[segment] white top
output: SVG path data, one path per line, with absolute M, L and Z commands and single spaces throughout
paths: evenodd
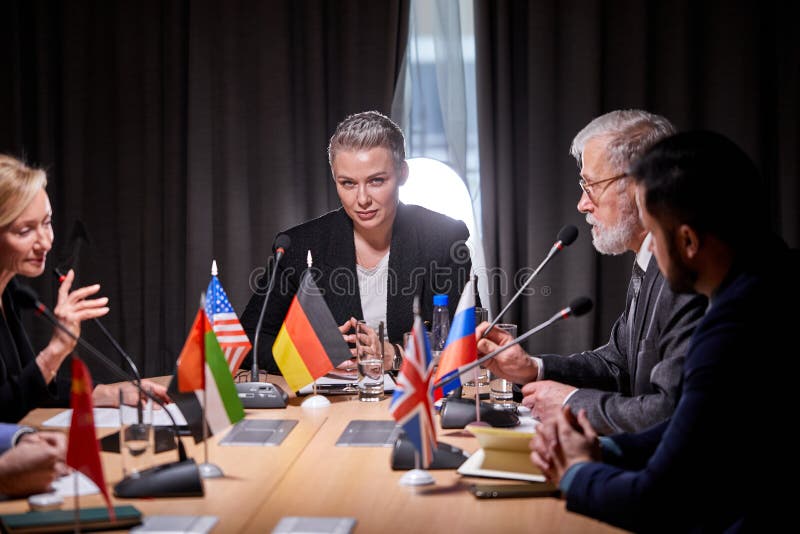
M 386 324 L 387 311 L 387 297 L 389 253 L 387 253 L 374 268 L 368 269 L 356 264 L 363 318 L 369 327 L 377 328 L 378 324 L 382 321 Z
M 648 233 L 642 243 L 636 257 L 636 262 L 642 270 L 646 272 L 652 256 L 652 252 L 650 250 L 650 244 L 652 240 L 652 234 Z

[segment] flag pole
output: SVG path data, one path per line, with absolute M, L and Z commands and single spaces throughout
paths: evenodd
M 422 450 L 417 450 L 415 446 L 415 468 L 406 472 L 399 480 L 397 484 L 407 486 L 420 486 L 434 484 L 435 480 L 431 474 L 426 470 L 421 468 L 421 460 L 420 458 Z M 415 296 L 413 302 L 414 327 L 412 329 L 413 334 L 411 338 L 415 338 L 418 334 L 417 328 L 418 320 L 421 325 L 419 296 Z M 433 375 L 432 360 L 425 369 L 424 386 L 427 390 L 428 399 L 430 403 L 431 385 L 431 380 Z M 428 356 L 426 346 L 428 344 L 423 341 L 423 351 L 425 354 L 416 354 L 417 350 L 413 351 L 415 359 L 419 362 L 425 362 Z M 410 343 L 416 344 L 416 340 Z M 409 363 L 404 361 L 403 365 Z M 435 440 L 435 429 L 433 439 Z M 403 373 L 402 367 L 400 372 Z M 423 440 L 426 439 L 423 435 Z
M 474 396 L 475 404 L 476 422 L 481 423 L 480 414 L 480 395 L 479 374 L 480 370 L 477 366 L 473 371 L 473 379 L 475 386 L 475 392 Z
M 204 377 L 202 394 L 203 400 L 201 404 L 201 419 L 203 431 L 204 457 L 204 462 L 198 466 L 201 478 L 219 478 L 224 476 L 222 469 L 214 463 L 209 462 L 208 443 L 208 424 L 206 419 L 207 399 L 207 378 L 205 358 L 205 348 L 203 351 L 203 373 Z M 212 259 L 212 277 L 217 275 L 217 268 L 216 261 Z M 201 293 L 200 305 L 203 310 L 206 304 L 205 293 Z
M 78 471 L 74 469 L 71 469 L 71 473 L 73 478 L 74 504 L 74 532 L 79 533 L 81 532 L 80 525 L 80 513 L 79 494 Z
M 330 406 L 331 402 L 325 396 L 317 394 L 317 380 L 315 377 L 313 384 L 313 394 L 305 399 L 301 404 L 301 408 L 322 408 Z M 312 256 L 309 249 L 307 252 L 307 267 L 309 270 L 312 266 Z

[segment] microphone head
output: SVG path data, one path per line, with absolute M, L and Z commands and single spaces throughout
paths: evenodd
M 28 309 L 37 309 L 39 306 L 39 301 L 37 293 L 29 286 L 21 284 L 18 284 L 15 289 L 14 294 L 14 300 L 22 307 Z
M 558 241 L 560 241 L 563 246 L 568 246 L 573 243 L 576 239 L 578 235 L 578 230 L 576 226 L 572 225 L 565 225 L 559 232 L 557 236 Z
M 570 302 L 569 307 L 573 316 L 580 316 L 590 312 L 593 306 L 593 303 L 591 299 L 587 297 L 579 297 Z
M 277 252 L 280 251 L 284 253 L 289 248 L 291 244 L 291 240 L 289 236 L 285 234 L 280 234 L 276 237 L 273 249 Z

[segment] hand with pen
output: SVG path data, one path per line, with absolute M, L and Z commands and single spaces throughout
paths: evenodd
M 564 406 L 553 420 L 541 423 L 537 428 L 536 433 L 530 443 L 532 461 L 554 484 L 558 484 L 568 469 L 576 463 L 601 461 L 601 450 L 598 436 L 588 420 L 585 410 L 581 410 L 576 418 L 568 406 Z

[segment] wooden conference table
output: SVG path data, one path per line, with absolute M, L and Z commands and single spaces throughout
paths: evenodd
M 620 532 L 604 524 L 566 511 L 564 501 L 552 498 L 476 499 L 467 491 L 470 483 L 491 483 L 491 479 L 462 477 L 454 471 L 431 470 L 437 484 L 418 488 L 399 486 L 398 481 L 404 472 L 390 470 L 391 448 L 336 447 L 335 443 L 351 420 L 390 420 L 388 395 L 382 402 L 365 404 L 350 396 L 330 396 L 331 407 L 303 410 L 299 398 L 292 398 L 286 410 L 247 410 L 247 417 L 253 419 L 296 419 L 298 423 L 279 447 L 218 446 L 218 442 L 226 433 L 209 439 L 209 460 L 222 468 L 225 478 L 205 480 L 205 496 L 197 498 L 151 499 L 114 499 L 115 504 L 133 504 L 145 515 L 214 515 L 220 519 L 212 532 L 270 532 L 283 516 L 332 516 L 357 518 L 355 533 L 388 532 L 482 532 Z M 478 448 L 477 440 L 463 430 L 439 430 L 437 438 L 472 453 Z M 111 487 L 122 478 L 119 454 L 101 453 L 107 484 Z M 37 409 L 22 422 L 36 426 L 57 413 L 56 409 Z M 27 500 L 0 502 L 0 514 L 28 511 Z M 203 461 L 203 446 L 184 438 L 188 453 L 199 463 Z M 81 497 L 81 506 L 103 506 L 102 496 Z M 174 451 L 157 455 L 167 461 L 177 458 Z M 98 437 L 114 431 L 110 429 L 98 429 Z M 72 499 L 66 499 L 64 509 L 73 508 Z

